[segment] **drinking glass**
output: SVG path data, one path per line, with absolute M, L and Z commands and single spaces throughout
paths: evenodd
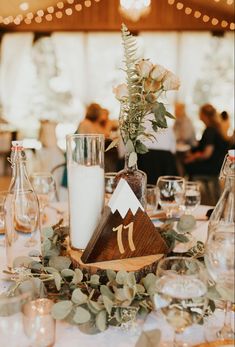
M 74 134 L 67 136 L 67 158 L 68 180 L 69 198 L 70 220 L 70 238 L 71 246 L 76 249 L 84 250 L 88 243 L 100 220 L 104 204 L 104 135 L 92 135 Z
M 107 203 L 113 193 L 116 187 L 116 183 L 115 179 L 117 174 L 116 172 L 109 172 L 105 173 L 105 198 Z
M 146 190 L 146 194 L 147 212 L 150 214 L 154 213 L 157 207 L 157 199 L 158 201 L 157 194 L 158 189 L 155 185 L 147 184 Z
M 231 312 L 232 304 L 234 301 L 234 293 L 235 263 L 235 236 L 234 231 L 229 231 L 223 226 L 218 225 L 214 232 L 210 233 L 207 241 L 205 247 L 205 263 L 209 274 L 214 281 L 216 285 L 216 287 L 225 303 L 225 313 L 224 324 L 221 330 L 218 332 L 216 337 L 220 339 L 230 339 L 235 337 L 231 325 Z
M 56 194 L 56 186 L 55 181 L 51 173 L 37 172 L 30 176 L 30 179 L 33 186 L 34 190 L 37 195 L 39 202 L 40 209 L 40 213 L 42 217 L 42 224 L 45 220 L 45 216 L 43 215 L 45 207 L 55 200 Z
M 31 293 L 26 292 L 26 293 L 21 294 L 14 296 L 8 296 L 5 294 L 0 294 L 0 342 L 1 346 L 14 347 L 18 346 L 25 347 L 31 346 L 28 339 L 24 332 L 23 321 L 23 308 L 26 303 L 30 301 L 32 297 Z
M 185 189 L 184 206 L 185 212 L 186 214 L 190 214 L 199 206 L 201 201 L 200 184 L 197 182 L 191 182 L 189 181 L 185 183 Z
M 37 347 L 52 347 L 55 342 L 55 319 L 52 317 L 51 312 L 53 304 L 53 301 L 45 298 L 41 299 L 37 299 L 33 301 L 26 303 L 23 308 L 23 318 L 24 330 L 26 335 L 29 339 L 32 346 Z
M 5 222 L 4 205 L 5 198 L 7 194 L 7 192 L 5 191 L 0 191 L 0 246 L 4 246 L 5 244 L 5 236 L 4 238 L 5 232 Z
M 207 278 L 203 267 L 201 263 L 195 259 L 184 257 L 170 257 L 161 260 L 158 265 L 157 270 L 157 274 L 158 278 L 156 284 L 156 289 L 157 293 L 154 298 L 156 309 L 160 308 L 166 320 L 174 329 L 175 334 L 173 346 L 190 346 L 184 342 L 180 341 L 180 334 L 184 332 L 185 329 L 198 322 L 202 317 L 207 306 L 207 300 L 206 296 L 207 290 Z
M 178 211 L 180 206 L 182 206 L 183 200 L 184 200 L 185 182 L 184 178 L 177 176 L 160 176 L 157 182 L 157 186 L 159 190 L 159 202 L 161 206 L 161 208 L 165 211 L 168 218 L 172 218 L 173 214 L 174 211 Z

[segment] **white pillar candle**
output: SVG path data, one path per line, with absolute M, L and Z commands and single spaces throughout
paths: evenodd
M 90 166 L 80 165 L 75 163 L 69 164 L 68 175 L 69 198 L 70 214 L 70 240 L 72 248 L 81 249 L 85 249 L 100 219 L 104 202 L 104 169 L 97 165 Z

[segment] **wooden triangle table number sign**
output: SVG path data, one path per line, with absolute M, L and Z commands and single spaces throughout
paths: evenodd
M 128 184 L 124 179 L 121 179 L 118 184 L 108 204 L 105 208 L 102 218 L 99 224 L 82 255 L 81 259 L 83 263 L 92 263 L 123 259 L 167 253 L 168 248 L 165 242 L 162 238 Z

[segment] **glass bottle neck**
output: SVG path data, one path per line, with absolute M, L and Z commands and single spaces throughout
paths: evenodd
M 129 170 L 130 171 L 138 170 L 138 168 L 137 163 L 132 166 L 129 165 L 129 161 L 130 153 L 125 153 L 125 169 Z
M 25 160 L 17 159 L 16 161 L 12 163 L 13 174 L 11 183 L 10 188 L 10 190 L 16 190 L 18 189 L 22 191 L 25 190 L 33 190 L 29 179 L 28 176 L 26 168 L 26 164 Z

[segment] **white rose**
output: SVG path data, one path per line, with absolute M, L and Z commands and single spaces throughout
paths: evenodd
M 170 90 L 178 90 L 180 86 L 180 82 L 178 77 L 176 75 L 169 71 L 168 70 L 165 76 L 164 75 L 163 84 L 163 88 L 165 91 Z
M 122 84 L 121 84 L 113 88 L 113 93 L 114 93 L 116 98 L 120 101 L 122 101 L 126 99 L 127 97 L 128 99 L 128 88 L 126 84 L 124 83 Z
M 155 65 L 152 70 L 150 74 L 150 77 L 155 80 L 159 82 L 163 79 L 167 72 L 167 71 L 163 66 L 159 65 Z
M 148 60 L 143 59 L 139 61 L 136 65 L 136 69 L 138 74 L 141 78 L 145 78 L 149 77 L 149 75 L 153 67 L 153 64 Z
M 149 78 L 144 81 L 144 89 L 147 93 L 150 92 L 155 92 L 161 89 L 161 83 L 157 81 L 150 78 Z

